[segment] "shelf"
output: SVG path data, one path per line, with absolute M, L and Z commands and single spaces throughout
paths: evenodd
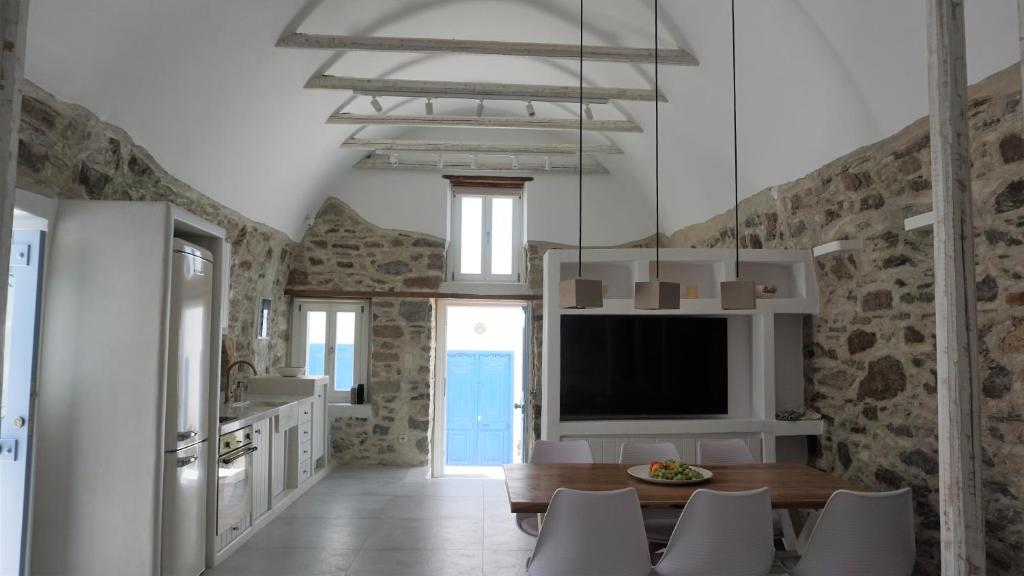
M 772 426 L 772 431 L 778 436 L 818 436 L 824 434 L 824 425 L 823 420 L 813 420 L 782 421 L 776 420 L 771 422 Z
M 337 418 L 344 418 L 367 419 L 372 418 L 372 406 L 368 404 L 328 403 L 328 416 L 331 422 Z

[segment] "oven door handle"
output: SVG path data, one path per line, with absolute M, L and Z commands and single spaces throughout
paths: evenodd
M 251 446 L 246 448 L 240 449 L 233 452 L 222 458 L 221 461 L 224 465 L 230 464 L 241 458 L 250 454 L 258 450 L 257 446 Z

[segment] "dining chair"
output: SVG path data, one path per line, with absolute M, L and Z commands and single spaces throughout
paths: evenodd
M 559 441 L 539 440 L 535 444 L 531 453 L 530 463 L 542 464 L 565 463 L 593 464 L 593 455 L 589 443 L 583 440 Z M 537 514 L 529 513 L 516 513 L 516 523 L 520 530 L 531 536 L 538 536 L 540 529 L 540 522 Z
M 636 465 L 641 464 L 648 464 L 654 460 L 682 460 L 675 444 L 665 442 L 663 443 L 624 443 L 621 448 L 619 460 L 620 464 Z M 649 508 L 642 510 L 648 541 L 657 544 L 663 544 L 667 543 L 675 527 L 680 515 L 680 509 L 655 509 Z
M 910 487 L 897 491 L 881 493 L 862 493 L 844 490 L 837 491 L 830 498 L 813 529 L 802 557 L 789 572 L 792 576 L 857 576 L 868 574 L 875 576 L 908 576 L 912 574 L 916 557 L 913 509 Z
M 532 556 L 527 565 L 527 576 L 649 576 L 651 568 L 650 561 L 637 492 L 632 488 L 611 491 L 591 492 L 560 488 L 552 495 L 545 521 Z
M 743 492 L 722 492 L 703 489 L 696 490 L 687 502 L 663 555 L 654 569 L 654 575 L 662 576 L 765 576 L 771 570 L 775 553 L 773 543 L 771 498 L 767 487 L 756 490 Z
M 698 464 L 719 465 L 757 463 L 746 441 L 742 439 L 726 439 L 724 440 L 702 440 L 697 442 L 697 456 Z

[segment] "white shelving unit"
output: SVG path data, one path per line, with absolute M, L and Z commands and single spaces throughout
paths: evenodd
M 775 421 L 776 407 L 799 408 L 803 399 L 802 356 L 802 316 L 818 314 L 820 306 L 812 251 L 746 250 L 740 251 L 740 278 L 778 287 L 776 298 L 758 299 L 755 310 L 723 310 L 719 297 L 719 283 L 736 279 L 735 250 L 716 249 L 669 249 L 661 251 L 661 279 L 680 282 L 684 297 L 688 286 L 696 286 L 699 298 L 681 300 L 679 310 L 636 310 L 633 301 L 633 282 L 650 280 L 654 275 L 654 251 L 647 249 L 584 250 L 583 257 L 584 278 L 602 280 L 605 285 L 604 307 L 597 309 L 562 309 L 559 300 L 559 282 L 576 276 L 578 262 L 576 250 L 551 250 L 545 256 L 542 438 L 549 439 L 584 439 L 589 441 L 598 461 L 614 461 L 623 442 L 669 441 L 676 444 L 685 460 L 696 458 L 696 441 L 702 438 L 743 438 L 765 462 L 776 461 L 776 439 L 820 435 L 824 425 L 821 421 Z M 724 317 L 730 320 L 730 387 L 729 414 L 720 416 L 666 420 L 562 421 L 560 415 L 560 377 L 561 345 L 560 320 L 563 315 L 659 315 Z

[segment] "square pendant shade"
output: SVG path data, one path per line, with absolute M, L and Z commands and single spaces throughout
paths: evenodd
M 561 308 L 571 308 L 578 309 L 603 307 L 603 281 L 578 278 L 560 281 L 559 292 Z
M 655 280 L 647 282 L 636 282 L 634 290 L 634 305 L 636 309 L 649 310 L 675 310 L 680 308 L 680 283 Z
M 722 310 L 751 310 L 756 308 L 755 287 L 753 281 L 737 280 L 733 281 L 720 282 L 721 301 Z

